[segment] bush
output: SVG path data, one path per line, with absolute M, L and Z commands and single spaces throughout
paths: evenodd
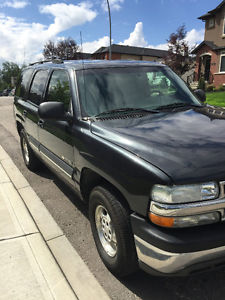
M 225 86 L 224 85 L 220 85 L 216 90 L 219 91 L 225 91 Z
M 198 89 L 202 89 L 204 92 L 206 88 L 205 82 L 205 79 L 202 77 L 200 77 L 198 84 Z
M 213 85 L 209 85 L 206 87 L 206 91 L 209 92 L 213 92 L 215 90 L 215 86 Z

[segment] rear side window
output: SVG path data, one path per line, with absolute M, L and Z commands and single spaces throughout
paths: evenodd
M 63 70 L 54 70 L 52 74 L 49 84 L 47 93 L 46 97 L 46 101 L 55 101 L 62 102 L 64 103 L 65 111 L 69 111 L 70 109 L 69 104 L 70 106 L 71 97 L 70 90 L 69 77 L 67 72 Z
M 31 76 L 33 72 L 33 69 L 27 69 L 23 71 L 21 78 L 17 86 L 15 95 L 22 98 L 25 98 L 25 96 L 28 92 L 29 87 L 28 84 L 30 80 Z
M 44 70 L 39 70 L 35 75 L 30 89 L 29 98 L 28 98 L 29 100 L 37 105 L 39 105 L 39 104 L 41 101 L 48 75 L 48 71 Z

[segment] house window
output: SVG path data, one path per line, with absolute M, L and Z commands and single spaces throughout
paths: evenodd
M 221 55 L 220 68 L 220 72 L 225 72 L 225 53 Z
M 214 27 L 215 25 L 215 19 L 214 18 L 210 18 L 208 22 L 208 27 L 209 29 Z
M 223 29 L 223 35 L 225 35 L 225 15 L 224 17 L 224 22 L 223 26 L 224 24 Z

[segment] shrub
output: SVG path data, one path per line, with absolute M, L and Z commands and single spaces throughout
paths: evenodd
M 206 87 L 206 91 L 209 92 L 213 92 L 215 88 L 215 86 L 213 85 L 209 85 Z
M 204 92 L 206 88 L 205 81 L 204 77 L 200 77 L 198 84 L 198 88 L 203 90 Z
M 221 85 L 217 88 L 217 91 L 225 91 L 225 86 Z

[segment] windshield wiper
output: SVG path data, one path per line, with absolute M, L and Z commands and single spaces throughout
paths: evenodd
M 164 109 L 170 109 L 182 107 L 200 107 L 202 106 L 192 103 L 187 103 L 181 102 L 183 103 L 178 102 L 180 103 L 173 103 L 165 105 L 160 106 L 155 109 L 161 110 Z
M 118 113 L 123 112 L 131 112 L 138 111 L 143 112 L 156 113 L 160 112 L 158 110 L 138 108 L 133 108 L 127 107 L 125 108 L 120 108 L 107 111 L 103 112 L 100 113 L 94 116 L 95 118 L 98 117 L 110 114 Z

